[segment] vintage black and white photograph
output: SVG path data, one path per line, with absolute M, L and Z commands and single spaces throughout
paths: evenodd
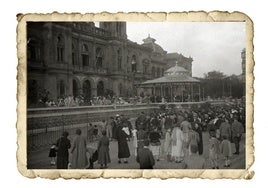
M 177 170 L 192 169 L 246 169 L 246 25 L 244 21 L 200 22 L 170 22 L 86 21 L 26 21 L 27 85 L 27 113 L 26 117 L 27 169 L 82 169 L 90 171 L 96 169 L 170 169 Z

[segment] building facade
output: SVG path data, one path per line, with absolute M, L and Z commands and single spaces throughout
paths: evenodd
M 167 63 L 171 61 L 167 52 L 162 49 L 162 47 L 155 43 L 155 40 L 149 36 L 143 40 L 143 44 L 138 44 L 127 39 L 126 22 L 101 22 L 97 28 L 93 22 L 27 22 L 27 74 L 28 102 L 35 102 L 40 99 L 40 95 L 49 94 L 45 97 L 56 100 L 60 97 L 68 96 L 72 96 L 76 97 L 82 95 L 86 101 L 95 96 L 115 95 L 124 97 L 137 95 L 136 85 L 148 80 L 163 76 L 165 70 L 168 68 Z M 187 69 L 191 69 L 191 64 L 180 65 Z

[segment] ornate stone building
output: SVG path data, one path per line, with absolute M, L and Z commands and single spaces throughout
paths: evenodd
M 151 79 L 163 76 L 165 70 L 168 68 L 167 63 L 173 61 L 169 54 L 156 44 L 154 39 L 149 36 L 143 40 L 144 43 L 140 45 L 127 39 L 126 26 L 126 22 L 100 22 L 100 26 L 97 28 L 93 22 L 27 22 L 27 55 L 28 101 L 34 102 L 39 99 L 40 91 L 49 91 L 48 98 L 55 100 L 60 97 L 70 95 L 74 96 L 83 95 L 85 99 L 89 99 L 95 96 L 102 96 L 112 94 L 119 96 L 127 96 L 136 95 L 136 85 Z M 191 63 L 184 62 L 183 67 L 191 70 Z

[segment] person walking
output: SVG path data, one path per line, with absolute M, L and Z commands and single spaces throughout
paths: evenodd
M 198 119 L 194 119 L 193 126 L 193 130 L 198 133 L 199 137 L 198 146 L 198 151 L 199 155 L 202 155 L 203 153 L 203 135 L 202 130 L 201 123 Z
M 171 139 L 172 141 L 171 136 L 171 129 L 168 129 L 165 136 L 164 145 L 164 152 L 167 158 L 167 161 L 170 162 L 171 160 L 171 146 L 172 148 L 171 143 Z
M 109 138 L 105 135 L 107 134 L 105 130 L 102 131 L 102 136 L 99 141 L 98 146 L 98 163 L 100 164 L 100 168 L 103 169 L 103 168 L 107 168 L 107 164 L 111 162 L 109 151 Z
M 130 153 L 128 144 L 128 140 L 127 142 L 129 135 L 128 128 L 126 127 L 122 127 L 124 126 L 119 125 L 117 133 L 118 149 L 118 163 L 120 163 L 122 162 L 121 159 L 125 160 L 124 161 L 124 163 L 128 163 L 127 157 L 128 158 L 130 157 Z
M 71 168 L 74 169 L 84 169 L 87 165 L 88 161 L 86 153 L 87 151 L 87 142 L 85 137 L 81 136 L 81 132 L 82 133 L 80 129 L 77 129 L 76 132 L 76 136 L 74 139 L 73 146 L 71 150 L 72 155 L 72 159 Z
M 199 134 L 197 132 L 190 128 L 189 131 L 189 140 L 188 149 L 189 155 L 193 154 L 191 152 L 191 147 L 192 145 L 196 145 L 198 148 L 198 144 L 200 140 Z
M 57 141 L 56 145 L 57 149 L 57 160 L 56 165 L 57 169 L 66 169 L 68 168 L 69 158 L 69 151 L 68 151 L 71 146 L 70 140 L 68 138 L 69 133 L 65 131 L 64 131 L 62 135 Z
M 149 140 L 144 140 L 144 144 L 143 142 L 144 147 L 138 150 L 138 154 L 136 158 L 136 160 L 140 165 L 140 169 L 153 169 L 154 164 L 155 166 L 155 161 L 152 153 L 149 148 Z
M 160 147 L 161 143 L 160 140 L 161 136 L 159 132 L 158 133 L 158 129 L 156 126 L 153 131 L 149 134 L 150 144 L 150 150 L 152 151 L 153 155 L 157 161 L 161 160 L 159 159 L 160 155 Z
M 184 169 L 204 169 L 205 165 L 205 160 L 202 156 L 198 155 L 198 146 L 196 145 L 192 145 L 190 146 L 190 150 L 192 154 L 193 155 L 187 156 L 184 160 L 184 161 L 182 165 Z
M 175 160 L 176 164 L 177 163 L 183 162 L 182 161 L 184 155 L 183 148 L 183 143 L 184 137 L 183 133 L 180 128 L 180 125 L 178 124 L 177 123 L 172 132 L 171 139 L 172 144 L 171 149 L 171 155 Z
M 219 128 L 220 136 L 220 137 L 222 141 L 223 137 L 226 137 L 229 141 L 231 138 L 231 127 L 227 118 L 225 116 L 224 118 L 224 122 L 222 122 Z
M 134 129 L 132 130 L 133 142 L 134 154 L 136 158 L 137 155 L 138 142 L 137 137 L 137 130 L 135 125 L 134 124 Z
M 230 158 L 232 155 L 231 143 L 225 134 L 223 137 L 223 140 L 220 146 L 220 150 L 224 157 L 225 163 L 224 167 L 230 167 Z
M 215 130 L 212 130 L 208 133 L 210 134 L 209 145 L 208 147 L 209 151 L 209 160 L 211 164 L 211 168 L 214 169 L 219 169 L 218 160 L 219 155 L 220 151 L 220 143 L 218 139 L 216 138 L 216 134 Z
M 235 150 L 236 150 L 234 154 L 237 155 L 239 155 L 240 151 L 240 145 L 241 137 L 244 131 L 243 125 L 239 122 L 237 117 L 235 115 L 234 120 L 234 122 L 232 124 L 232 131 L 233 139 L 235 146 Z
M 107 137 L 110 139 L 108 140 L 112 140 L 113 136 L 113 133 L 114 121 L 113 117 L 110 117 L 110 121 L 107 123 L 107 127 L 106 131 L 107 133 Z

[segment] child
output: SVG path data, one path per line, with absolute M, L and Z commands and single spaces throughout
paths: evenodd
M 103 168 L 107 168 L 107 164 L 111 162 L 109 152 L 109 139 L 106 135 L 106 130 L 102 130 L 102 136 L 99 141 L 98 146 L 98 162 L 101 166 L 100 165 L 101 170 Z
M 204 169 L 205 163 L 205 159 L 197 153 L 198 151 L 198 146 L 196 145 L 190 145 L 190 147 L 191 155 L 187 156 L 184 161 L 182 166 L 184 167 L 182 168 L 189 169 Z
M 211 165 L 212 169 L 219 169 L 218 163 L 219 147 L 220 144 L 218 139 L 216 137 L 216 132 L 212 130 L 210 131 L 209 148 L 209 158 Z
M 149 140 L 144 140 L 144 144 L 143 142 L 144 147 L 138 150 L 138 152 L 136 160 L 140 165 L 140 169 L 153 169 L 153 167 L 155 163 L 155 161 L 152 153 L 149 148 Z
M 223 141 L 222 141 L 220 150 L 223 155 L 225 160 L 225 164 L 224 167 L 230 167 L 230 158 L 232 155 L 231 146 L 231 142 L 228 140 L 226 135 L 223 136 Z
M 56 157 L 56 146 L 57 145 L 53 144 L 50 149 L 49 154 L 49 156 L 51 160 L 50 164 L 53 165 L 57 164 L 56 163 L 55 159 Z

